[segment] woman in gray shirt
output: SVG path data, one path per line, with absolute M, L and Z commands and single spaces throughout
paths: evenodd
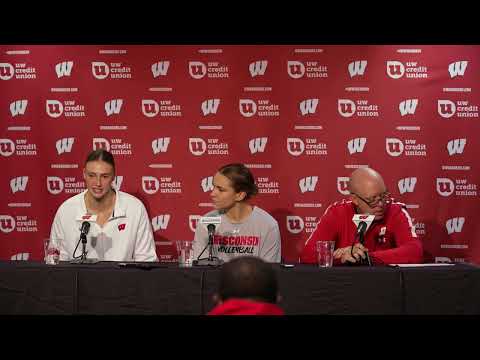
M 281 262 L 281 238 L 278 223 L 270 214 L 258 207 L 251 205 L 248 201 L 251 197 L 257 194 L 258 190 L 251 172 L 244 164 L 236 163 L 226 165 L 220 168 L 213 178 L 213 189 L 210 195 L 215 208 L 216 209 L 204 215 L 206 217 L 219 217 L 220 223 L 216 227 L 213 237 L 212 255 L 226 262 L 235 257 L 248 255 L 258 257 L 268 262 L 277 263 Z M 194 259 L 208 257 L 208 234 L 207 227 L 200 221 L 197 225 L 193 243 Z

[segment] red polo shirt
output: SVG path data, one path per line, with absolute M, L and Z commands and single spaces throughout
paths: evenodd
M 277 305 L 271 303 L 254 301 L 250 300 L 236 298 L 232 298 L 216 306 L 208 315 L 284 315 L 284 311 Z
M 369 251 L 370 258 L 374 264 L 413 263 L 423 263 L 423 247 L 415 232 L 411 217 L 406 210 L 405 204 L 393 202 L 386 205 L 384 217 L 380 220 L 374 221 L 366 232 L 364 245 Z M 301 255 L 301 263 L 317 263 L 316 242 L 320 240 L 335 240 L 335 249 L 351 246 L 354 242 L 356 227 L 352 219 L 356 212 L 354 204 L 349 200 L 343 200 L 329 206 L 321 218 L 315 230 L 306 242 Z M 334 260 L 334 264 L 340 264 L 340 259 Z

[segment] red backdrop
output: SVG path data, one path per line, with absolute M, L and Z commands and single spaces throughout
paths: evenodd
M 345 195 L 345 185 L 352 170 L 365 164 L 380 171 L 394 197 L 407 204 L 430 260 L 443 260 L 480 262 L 480 225 L 475 219 L 480 210 L 477 187 L 480 173 L 473 161 L 479 149 L 479 122 L 480 46 L 474 46 L 163 46 L 69 46 L 65 45 L 23 46 L 1 45 L 0 50 L 0 149 L 2 201 L 0 207 L 0 259 L 40 260 L 43 256 L 42 239 L 48 236 L 55 211 L 64 200 L 83 189 L 82 167 L 87 153 L 100 146 L 108 148 L 115 155 L 117 164 L 117 187 L 142 199 L 150 213 L 160 261 L 175 261 L 174 239 L 192 239 L 198 217 L 210 210 L 211 177 L 220 166 L 230 162 L 245 162 L 251 169 L 261 189 L 254 202 L 271 213 L 279 222 L 282 235 L 282 255 L 287 262 L 296 262 L 302 245 L 329 204 Z

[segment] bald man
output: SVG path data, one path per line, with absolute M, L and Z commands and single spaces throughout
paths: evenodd
M 223 265 L 221 270 L 218 291 L 214 296 L 214 300 L 218 305 L 207 315 L 284 315 L 283 309 L 277 305 L 280 298 L 278 291 L 278 284 L 275 272 L 270 264 L 258 257 L 248 256 L 241 256 L 233 259 Z
M 301 262 L 308 263 L 317 263 L 316 242 L 320 240 L 335 240 L 334 265 L 350 263 L 356 264 L 361 263 L 368 256 L 373 264 L 419 263 L 423 262 L 423 252 L 422 245 L 417 236 L 411 218 L 406 209 L 405 204 L 392 201 L 381 175 L 371 168 L 360 168 L 351 173 L 348 189 L 350 193 L 348 200 L 343 200 L 330 205 L 322 216 L 315 230 L 306 242 L 301 255 Z M 359 243 L 355 235 L 357 228 L 352 219 L 355 214 L 366 214 L 375 216 L 374 220 L 366 232 L 363 245 Z

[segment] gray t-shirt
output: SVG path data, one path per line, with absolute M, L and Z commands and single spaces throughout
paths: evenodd
M 265 211 L 260 208 L 255 206 L 251 214 L 241 223 L 231 223 L 228 218 L 223 212 L 216 210 L 209 212 L 204 216 L 221 216 L 221 223 L 216 227 L 213 242 L 212 254 L 226 262 L 238 256 L 256 256 L 268 262 L 277 263 L 281 262 L 281 240 L 279 228 L 277 221 Z M 208 232 L 205 225 L 198 222 L 195 233 L 193 244 L 194 259 L 197 259 L 208 243 Z M 207 247 L 200 258 L 205 258 L 209 255 Z

